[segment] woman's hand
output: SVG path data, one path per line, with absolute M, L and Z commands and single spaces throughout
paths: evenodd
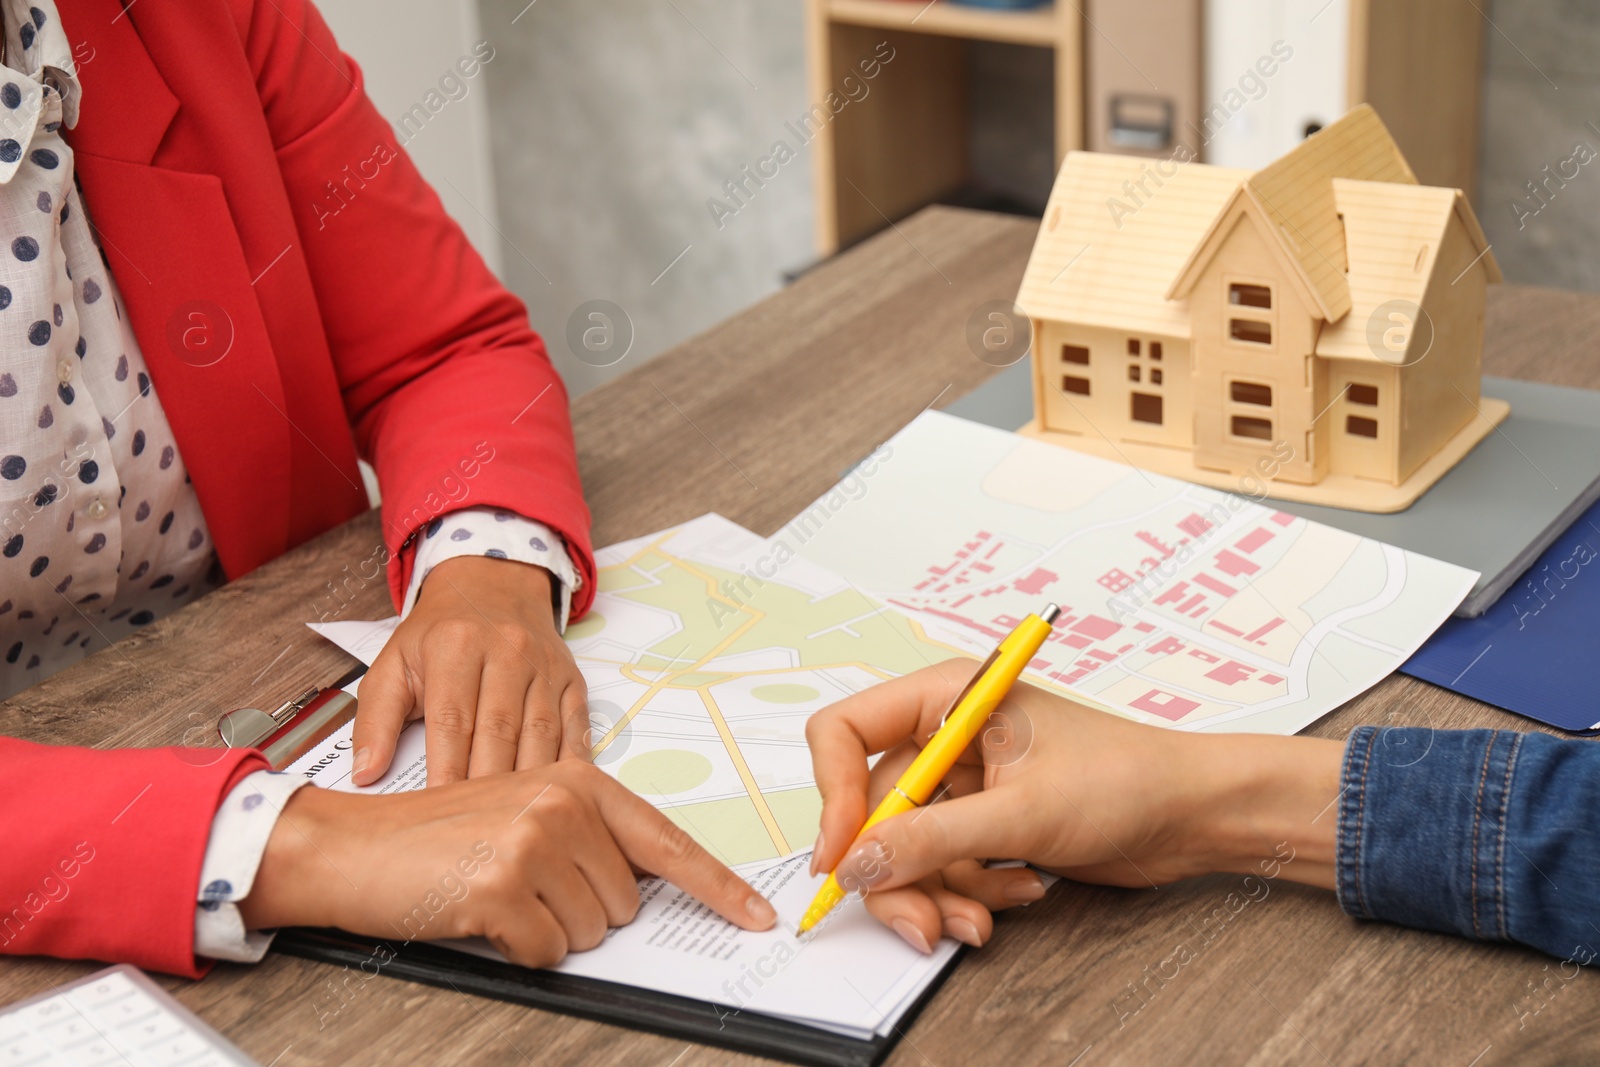
M 411 613 L 401 622 L 361 683 L 359 707 L 354 727 L 354 782 L 363 785 L 376 781 L 390 766 L 399 732 L 410 719 L 426 718 L 429 787 L 498 772 L 542 767 L 560 758 L 589 759 L 589 725 L 585 683 L 555 624 L 550 573 L 540 567 L 491 557 L 463 556 L 444 560 L 429 573 Z
M 743 929 L 766 930 L 777 921 L 771 905 L 658 811 L 591 764 L 565 761 L 542 769 L 476 778 L 437 789 L 373 796 L 304 787 L 293 794 L 275 826 L 249 896 L 238 904 L 248 929 L 293 925 L 330 926 L 387 939 L 422 940 L 483 936 L 512 961 L 537 968 L 599 944 L 608 928 L 630 922 L 639 907 L 634 868 L 664 876 Z
M 867 815 L 932 734 L 977 664 L 957 659 L 864 691 L 814 715 L 806 729 L 824 805 L 821 841 L 813 859 L 820 870 L 836 869 L 846 888 L 864 891 L 868 909 L 913 944 L 931 944 L 941 931 L 960 937 L 953 918 L 974 924 L 983 940 L 991 926 L 973 915 L 1040 895 L 1023 869 L 982 870 L 985 859 L 1018 859 L 1080 881 L 1125 886 L 1153 886 L 1208 872 L 1252 870 L 1263 858 L 1295 857 L 1282 871 L 1290 880 L 1333 887 L 1335 814 L 1324 814 L 1337 795 L 1342 746 L 1334 741 L 1238 734 L 1202 735 L 1148 726 L 1094 710 L 1026 684 L 1017 685 L 946 781 L 943 801 L 883 822 L 850 846 Z M 869 774 L 867 756 L 886 752 Z

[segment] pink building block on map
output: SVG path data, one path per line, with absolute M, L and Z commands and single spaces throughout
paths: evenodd
M 1072 627 L 1074 631 L 1096 640 L 1104 640 L 1118 632 L 1123 627 L 1109 619 L 1094 615 L 1088 615 Z
M 1157 689 L 1153 689 L 1130 702 L 1130 707 L 1156 715 L 1171 721 L 1177 721 L 1200 707 L 1201 703 Z
M 1193 580 L 1199 585 L 1226 598 L 1234 596 L 1237 590 L 1203 573 L 1198 573 L 1193 576 Z
M 1247 680 L 1255 672 L 1255 668 L 1233 660 L 1229 660 L 1207 672 L 1206 677 L 1224 684 L 1231 685 L 1243 680 Z
M 1256 527 L 1235 543 L 1235 547 L 1247 554 L 1253 553 L 1257 549 L 1273 538 L 1276 534 L 1262 527 Z
M 1216 556 L 1216 567 L 1229 576 L 1247 575 L 1255 573 L 1260 569 L 1258 565 L 1228 550 L 1223 550 Z
M 1098 583 L 1115 593 L 1120 592 L 1133 585 L 1134 579 L 1125 572 L 1118 568 L 1114 568 L 1098 578 Z
M 1046 587 L 1057 580 L 1058 575 L 1043 568 L 1036 568 L 1033 572 L 1023 578 L 1016 580 L 1013 584 L 1016 589 L 1030 595 L 1036 595 L 1043 591 Z

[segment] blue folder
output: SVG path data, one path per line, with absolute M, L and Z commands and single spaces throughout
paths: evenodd
M 1401 669 L 1404 673 L 1570 732 L 1600 731 L 1600 504 L 1595 504 L 1576 520 L 1501 597 L 1488 611 L 1476 618 L 1450 618 Z

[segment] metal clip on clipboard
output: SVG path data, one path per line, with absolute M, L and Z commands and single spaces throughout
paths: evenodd
M 270 713 L 254 708 L 242 708 L 223 714 L 218 723 L 218 733 L 226 747 L 260 748 L 274 770 L 282 770 L 355 717 L 357 705 L 356 698 L 341 688 L 333 687 L 322 689 L 313 686 L 297 697 L 287 701 Z

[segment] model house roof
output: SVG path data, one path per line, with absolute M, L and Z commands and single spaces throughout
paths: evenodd
M 1361 105 L 1269 166 L 1255 173 L 1201 164 L 1071 152 L 1054 187 L 1017 302 L 1030 317 L 1180 337 L 1191 334 L 1184 299 L 1241 213 L 1258 221 L 1286 275 L 1326 322 L 1317 345 L 1317 355 L 1376 359 L 1365 333 L 1371 312 L 1388 300 L 1407 299 L 1421 306 L 1452 214 L 1460 218 L 1492 281 L 1500 276 L 1472 210 L 1457 190 L 1419 186 L 1387 130 L 1371 107 Z M 1177 172 L 1167 177 L 1157 165 Z
M 1340 223 L 1331 180 L 1338 178 L 1416 186 L 1416 179 L 1376 112 L 1369 105 L 1359 105 L 1332 125 L 1306 139 L 1281 158 L 1246 178 L 1241 193 L 1258 205 L 1276 232 L 1281 248 L 1293 258 L 1325 321 L 1338 322 L 1350 309 L 1346 271 L 1348 237 Z M 1174 298 L 1184 297 L 1216 249 L 1210 232 L 1197 244 L 1168 294 Z
M 1492 282 L 1501 281 L 1500 272 L 1472 210 L 1458 189 L 1339 179 L 1331 181 L 1336 207 L 1344 221 L 1349 259 L 1348 284 L 1349 314 L 1323 328 L 1316 343 L 1315 354 L 1326 357 L 1380 359 L 1379 352 L 1396 362 L 1409 362 L 1408 353 L 1393 353 L 1367 336 L 1374 311 L 1390 300 L 1406 300 L 1421 308 L 1426 290 L 1434 277 L 1440 251 L 1452 214 L 1459 217 Z M 1452 275 L 1463 270 L 1464 263 L 1450 266 Z M 1458 279 L 1447 274 L 1439 284 L 1449 284 Z
M 1030 317 L 1185 338 L 1191 334 L 1186 306 L 1166 298 L 1168 287 L 1219 211 L 1250 171 L 1109 154 L 1070 152 L 1057 178 L 1018 295 L 1017 305 Z

